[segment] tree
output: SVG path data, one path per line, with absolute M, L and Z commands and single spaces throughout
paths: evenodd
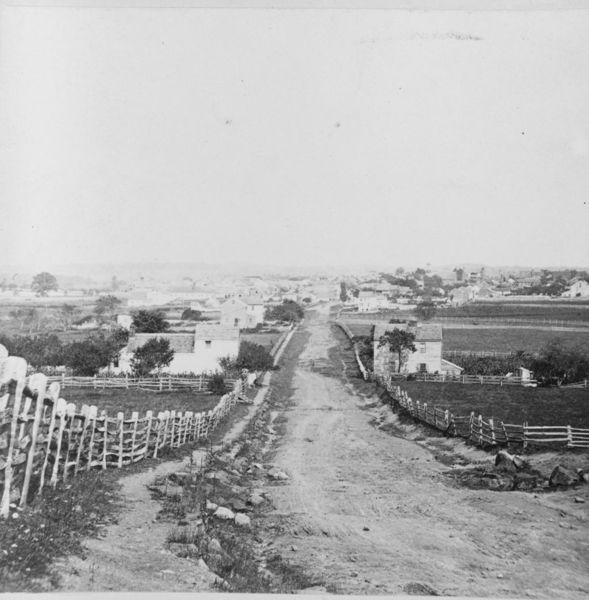
M 434 303 L 430 300 L 424 300 L 418 304 L 414 310 L 414 313 L 417 318 L 424 321 L 429 321 L 435 316 L 436 312 L 436 307 Z
M 97 299 L 94 311 L 97 316 L 102 319 L 109 320 L 113 318 L 115 313 L 120 305 L 122 304 L 122 300 L 113 295 L 104 295 L 106 296 L 101 296 Z
M 398 361 L 397 372 L 401 372 L 401 368 L 405 361 L 405 357 L 408 352 L 415 352 L 416 348 L 414 344 L 416 334 L 396 328 L 391 331 L 388 331 L 379 338 L 378 347 L 388 346 L 390 353 L 396 353 Z
M 154 338 L 149 340 L 142 346 L 136 349 L 131 360 L 131 365 L 133 372 L 136 376 L 145 376 L 150 374 L 153 370 L 157 370 L 159 375 L 161 369 L 169 365 L 172 361 L 174 357 L 174 351 L 170 346 L 169 340 L 162 338 Z
M 161 333 L 167 331 L 170 327 L 169 323 L 165 320 L 164 315 L 160 310 L 138 310 L 133 316 L 133 322 L 132 324 L 136 333 Z
M 267 320 L 294 322 L 301 320 L 304 315 L 304 311 L 302 307 L 292 300 L 284 300 L 282 304 L 273 307 L 269 307 L 266 311 L 265 318 Z
M 554 339 L 546 345 L 540 350 L 539 355 L 532 363 L 531 367 L 537 379 L 542 380 L 548 383 L 555 382 L 559 384 L 565 382 L 577 382 L 589 377 L 589 359 L 583 351 L 579 349 L 565 347 L 561 339 Z
M 341 302 L 345 303 L 348 299 L 348 296 L 346 287 L 346 283 L 342 280 L 340 283 L 340 298 Z
M 73 305 L 67 304 L 63 304 L 60 309 L 58 317 L 64 332 L 65 331 L 68 331 L 71 327 L 74 319 L 79 309 Z
M 57 280 L 53 274 L 46 272 L 42 272 L 36 275 L 35 275 L 32 281 L 31 288 L 35 292 L 37 296 L 47 296 L 49 291 L 56 290 L 58 289 L 58 284 Z
M 221 373 L 214 373 L 208 381 L 207 386 L 208 391 L 216 395 L 224 395 L 227 390 L 225 382 L 225 376 Z
M 244 341 L 240 345 L 238 355 L 234 365 L 238 369 L 248 369 L 252 371 L 265 371 L 273 368 L 273 359 L 267 349 L 258 344 Z

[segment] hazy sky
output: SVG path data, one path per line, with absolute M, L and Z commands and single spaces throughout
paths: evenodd
M 191 261 L 290 264 L 440 264 L 481 261 L 490 264 L 589 265 L 589 11 L 498 12 L 349 10 L 273 10 L 4 8 L 0 14 L 0 262 L 47 266 L 67 262 Z

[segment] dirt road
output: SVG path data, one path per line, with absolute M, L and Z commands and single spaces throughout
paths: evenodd
M 273 539 L 274 547 L 284 556 L 321 578 L 330 590 L 346 593 L 427 593 L 428 587 L 442 594 L 454 595 L 585 598 L 589 589 L 589 551 L 588 502 L 575 504 L 573 496 L 587 497 L 587 490 L 535 495 L 523 492 L 505 493 L 455 488 L 442 473 L 449 468 L 436 461 L 432 453 L 416 442 L 381 431 L 370 424 L 372 408 L 367 408 L 368 399 L 356 392 L 346 376 L 345 364 L 328 350 L 339 344 L 330 329 L 326 311 L 308 320 L 304 327 L 311 335 L 295 371 L 293 397 L 284 412 L 275 414 L 277 423 L 284 419 L 283 434 L 273 461 L 287 472 L 291 479 L 286 484 L 265 486 L 275 508 L 273 516 L 282 520 L 282 532 Z M 336 376 L 321 374 L 322 366 Z

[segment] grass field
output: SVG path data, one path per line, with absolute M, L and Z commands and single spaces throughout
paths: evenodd
M 549 331 L 519 328 L 488 328 L 456 329 L 443 328 L 443 351 L 452 351 L 456 350 L 478 352 L 488 351 L 501 352 L 508 352 L 522 350 L 529 352 L 538 352 L 542 346 L 556 339 L 560 339 L 565 346 L 581 348 L 584 352 L 589 353 L 589 332 L 575 331 Z
M 513 424 L 521 424 L 526 421 L 529 425 L 546 426 L 567 426 L 589 428 L 589 390 L 581 389 L 539 388 L 527 388 L 515 386 L 481 385 L 468 385 L 449 383 L 401 382 L 401 387 L 406 390 L 412 399 L 449 410 L 457 416 L 467 416 L 473 411 L 486 417 Z
M 114 416 L 117 412 L 124 412 L 128 415 L 135 410 L 141 413 L 151 409 L 155 413 L 166 410 L 187 411 L 197 412 L 212 409 L 217 403 L 220 397 L 212 394 L 196 393 L 188 391 L 177 391 L 151 392 L 139 390 L 112 389 L 96 390 L 85 388 L 74 388 L 67 387 L 62 389 L 61 396 L 68 402 L 72 402 L 80 408 L 83 404 L 96 405 L 99 410 L 106 410 Z
M 549 302 L 541 303 L 507 302 L 503 303 L 493 302 L 480 302 L 457 307 L 440 308 L 437 312 L 436 317 L 471 318 L 524 319 L 566 321 L 583 321 L 589 323 L 589 304 L 576 302 L 571 304 Z

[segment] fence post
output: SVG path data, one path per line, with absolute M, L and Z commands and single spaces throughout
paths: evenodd
M 122 468 L 123 464 L 123 454 L 124 432 L 124 412 L 117 412 L 117 420 L 119 424 L 120 422 L 119 440 L 118 463 L 118 468 Z
M 489 424 L 491 431 L 492 444 L 495 445 L 496 445 L 495 431 L 494 428 L 494 419 L 492 418 L 489 419 Z
M 88 461 L 86 466 L 86 470 L 90 469 L 92 465 L 94 442 L 96 426 L 97 411 L 97 407 L 95 405 L 91 405 L 89 411 L 89 417 L 92 421 L 90 438 L 88 452 Z
M 482 415 L 479 414 L 478 418 L 479 438 L 479 443 L 482 447 L 483 443 L 483 422 Z
M 172 377 L 170 373 L 168 376 L 168 388 L 170 392 L 172 389 Z
M 103 424 L 104 422 L 104 434 L 103 443 L 102 462 L 102 466 L 103 470 L 107 470 L 107 459 L 106 461 L 108 446 L 108 415 L 106 410 L 103 410 L 101 414 L 102 418 L 104 419 Z
M 524 422 L 523 425 L 523 434 L 522 432 L 523 440 L 523 448 L 527 448 L 527 422 Z
M 128 391 L 129 387 L 129 380 L 128 373 L 125 373 L 125 387 Z
M 93 389 L 96 389 L 97 385 L 96 383 L 97 377 L 95 374 L 93 377 Z
M 567 446 L 571 447 L 572 445 L 573 447 L 573 439 L 572 430 L 570 425 L 567 425 Z
M 54 487 L 56 486 L 57 482 L 59 465 L 63 435 L 65 427 L 66 411 L 65 400 L 64 402 L 61 398 L 58 400 L 62 400 L 62 406 L 58 408 L 59 417 L 60 421 L 59 423 L 57 444 L 54 464 L 50 483 Z
M 133 429 L 132 433 L 131 456 L 131 463 L 135 462 L 134 461 L 135 446 L 137 429 L 138 423 L 138 412 L 134 411 L 132 413 Z
M 150 438 L 153 413 L 150 409 L 146 413 L 147 424 L 146 435 L 146 445 L 145 456 L 147 457 L 149 450 L 149 446 Z
M 81 410 L 81 413 L 84 418 L 84 421 L 78 447 L 74 469 L 74 475 L 78 474 L 79 468 L 80 460 L 82 456 L 84 443 L 89 422 L 90 406 L 84 405 Z
M 163 381 L 161 375 L 158 379 L 159 383 L 159 390 L 160 392 L 163 391 Z
M 60 393 L 60 386 L 58 383 L 54 383 L 49 386 L 49 395 L 53 402 L 50 419 L 47 437 L 47 442 L 45 451 L 45 455 L 41 472 L 38 494 L 41 494 L 45 480 L 45 474 L 51 449 L 55 424 L 57 405 Z

